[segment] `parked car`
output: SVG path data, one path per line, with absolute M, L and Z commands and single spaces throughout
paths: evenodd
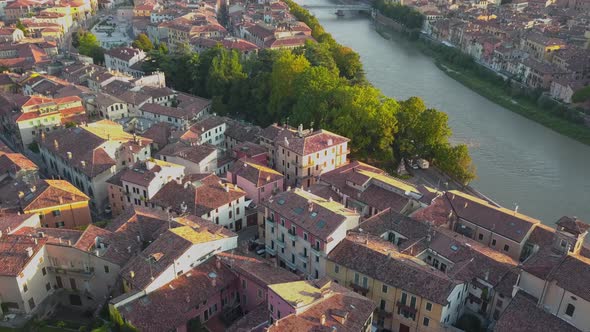
M 265 254 L 266 252 L 266 251 L 265 247 L 263 247 L 261 248 L 256 250 L 256 254 L 261 256 Z
M 420 158 L 422 159 L 418 159 L 417 162 L 418 166 L 422 169 L 428 169 L 429 167 L 429 162 L 427 160 Z

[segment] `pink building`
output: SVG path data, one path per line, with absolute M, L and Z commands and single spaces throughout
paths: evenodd
M 309 280 L 269 285 L 268 306 L 270 318 L 268 331 L 312 331 L 317 329 L 339 331 L 370 331 L 373 317 L 373 311 L 376 306 L 373 301 L 341 286 L 326 278 L 325 278 L 316 280 Z
M 238 291 L 241 299 L 240 304 L 243 311 L 246 314 L 254 310 L 261 304 L 266 302 L 268 295 L 268 285 L 281 283 L 292 282 L 300 280 L 298 276 L 275 266 L 266 261 L 251 257 L 225 253 L 221 253 L 216 256 L 238 276 Z
M 238 159 L 247 158 L 252 160 L 261 165 L 268 166 L 268 158 L 267 149 L 261 145 L 250 142 L 244 142 L 232 148 L 232 153 L 234 158 Z
M 228 171 L 226 177 L 227 180 L 241 188 L 246 192 L 246 196 L 251 199 L 256 204 L 265 200 L 272 195 L 277 193 L 283 190 L 283 175 L 269 167 L 259 164 L 255 161 L 250 159 L 242 159 L 235 162 L 233 166 Z

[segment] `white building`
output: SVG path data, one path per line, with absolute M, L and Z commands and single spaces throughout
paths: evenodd
M 105 52 L 105 66 L 110 70 L 128 74 L 134 77 L 139 77 L 136 70 L 131 69 L 132 66 L 146 58 L 146 54 L 142 50 L 129 47 L 119 47 L 117 48 L 113 48 Z
M 185 167 L 183 166 L 167 162 L 161 160 L 151 159 L 140 163 L 128 169 L 122 171 L 121 177 L 122 185 L 127 197 L 127 203 L 141 206 L 142 204 L 147 207 L 150 199 L 167 183 L 171 181 L 181 182 L 184 176 Z

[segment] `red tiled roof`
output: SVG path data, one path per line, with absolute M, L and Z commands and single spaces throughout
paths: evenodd
M 0 236 L 0 276 L 17 276 L 30 261 L 35 254 L 43 247 L 47 240 L 43 238 L 39 239 L 24 235 L 18 235 L 13 234 Z M 29 247 L 32 254 L 30 257 L 28 253 Z
M 343 143 L 350 141 L 348 138 L 323 130 L 319 130 L 304 137 L 293 136 L 292 138 L 288 138 L 288 143 L 284 140 L 278 140 L 276 143 L 281 146 L 294 152 L 299 155 L 306 156 Z

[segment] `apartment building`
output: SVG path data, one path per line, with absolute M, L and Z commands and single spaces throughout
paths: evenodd
M 150 199 L 165 185 L 169 182 L 174 181 L 180 183 L 184 176 L 184 166 L 179 165 L 155 159 L 150 159 L 132 166 L 128 169 L 123 170 L 120 178 L 122 187 L 126 198 L 127 204 L 132 204 L 138 206 L 144 205 L 145 207 L 149 206 Z
M 376 306 L 374 302 L 339 285 L 328 279 L 323 279 L 290 282 L 270 285 L 268 293 L 268 309 L 270 317 L 268 331 L 274 332 L 283 331 L 293 331 L 297 330 L 304 331 L 326 330 L 337 331 L 354 331 L 367 332 L 372 330 L 373 312 Z
M 301 125 L 296 132 L 289 129 L 281 129 L 274 125 L 272 129 L 263 131 L 263 145 L 271 142 L 274 146 L 269 150 L 273 167 L 285 176 L 285 184 L 293 186 L 301 186 L 306 188 L 316 183 L 320 176 L 347 163 L 348 147 L 349 139 L 324 130 L 313 131 L 309 130 L 304 131 Z
M 133 66 L 141 61 L 146 58 L 146 54 L 142 50 L 134 48 L 128 47 L 118 47 L 116 48 L 111 48 L 105 52 L 105 65 L 109 70 L 118 72 L 128 74 L 134 77 L 140 77 L 136 75 L 137 71 L 132 69 Z
M 41 135 L 63 128 L 63 125 L 68 122 L 75 122 L 85 115 L 85 109 L 80 98 L 76 96 L 60 98 L 56 99 L 36 96 L 27 96 L 7 94 L 2 94 L 0 97 L 1 102 L 0 111 L 0 122 L 2 135 L 19 149 L 22 150 L 34 141 L 38 141 Z
M 188 141 L 195 141 L 201 143 L 205 143 L 220 147 L 224 147 L 225 139 L 225 133 L 227 126 L 228 119 L 223 117 L 219 117 L 215 115 L 211 115 L 201 119 L 191 126 L 180 138 L 181 140 Z
M 108 203 L 107 192 L 107 180 L 122 169 L 139 161 L 144 161 L 150 157 L 150 140 L 127 133 L 123 130 L 122 126 L 109 120 L 102 120 L 97 122 L 87 124 L 83 126 L 55 131 L 48 134 L 40 142 L 41 157 L 44 163 L 47 174 L 64 178 L 74 185 L 91 198 L 90 207 L 102 212 Z
M 222 182 L 221 179 L 214 174 L 193 174 L 186 175 L 182 183 L 178 183 L 174 181 L 167 183 L 151 200 L 152 207 L 156 207 L 164 211 L 169 211 L 179 215 L 187 213 L 206 219 L 217 225 L 223 226 L 233 231 L 240 231 L 246 224 L 246 215 L 245 211 L 246 205 L 246 193 L 240 188 L 232 184 Z
M 392 244 L 377 237 L 360 233 L 352 233 L 337 246 L 327 257 L 326 274 L 337 283 L 373 300 L 377 304 L 376 325 L 381 328 L 397 331 L 444 331 L 446 327 L 452 325 L 462 313 L 463 304 L 467 295 L 467 284 L 452 279 L 444 273 L 429 268 L 419 259 L 409 255 L 399 253 Z
M 283 175 L 269 167 L 259 164 L 253 160 L 245 159 L 241 159 L 236 161 L 228 171 L 226 176 L 227 180 L 241 188 L 246 192 L 246 196 L 256 204 L 258 204 L 263 201 L 283 190 Z
M 186 174 L 194 174 L 215 172 L 217 165 L 218 151 L 216 147 L 210 144 L 190 143 L 182 141 L 179 141 L 165 146 L 157 153 L 157 157 L 162 160 L 170 162 L 184 166 Z
M 245 314 L 254 310 L 261 305 L 266 309 L 268 296 L 269 285 L 291 282 L 300 280 L 296 275 L 277 267 L 268 261 L 238 254 L 220 253 L 216 257 L 232 271 L 238 278 L 238 293 L 240 297 L 240 307 Z
M 111 95 L 100 92 L 97 92 L 94 98 L 88 103 L 90 112 L 99 116 L 104 119 L 111 120 L 115 120 L 124 118 L 129 117 L 130 113 L 126 102 L 118 98 Z
M 314 195 L 301 189 L 296 188 L 278 194 L 272 198 L 262 203 L 264 217 L 261 225 L 259 225 L 260 237 L 265 239 L 267 253 L 272 257 L 276 257 L 279 266 L 312 278 L 322 278 L 326 273 L 325 258 L 346 236 L 347 231 L 358 226 L 360 215 L 337 202 Z
M 503 208 L 478 198 L 458 191 L 452 190 L 435 199 L 431 205 L 412 214 L 415 218 L 439 225 L 445 225 L 454 231 L 493 249 L 503 253 L 518 261 L 529 253 L 524 250 L 527 239 L 540 221 L 515 211 Z
M 388 175 L 385 171 L 360 162 L 355 161 L 321 175 L 319 183 L 328 185 L 329 189 L 322 186 L 312 186 L 312 192 L 317 191 L 320 196 L 327 192 L 336 200 L 340 202 L 348 208 L 355 209 L 365 216 L 370 216 L 388 209 L 403 214 L 408 214 L 419 208 L 425 206 L 419 202 L 423 195 L 416 187 Z
M 121 272 L 125 291 L 139 291 L 148 294 L 158 289 L 182 275 L 190 272 L 192 268 L 198 266 L 217 253 L 237 248 L 237 234 L 201 218 L 189 215 L 190 216 L 173 219 L 175 223 L 152 242 L 136 257 L 130 260 Z

